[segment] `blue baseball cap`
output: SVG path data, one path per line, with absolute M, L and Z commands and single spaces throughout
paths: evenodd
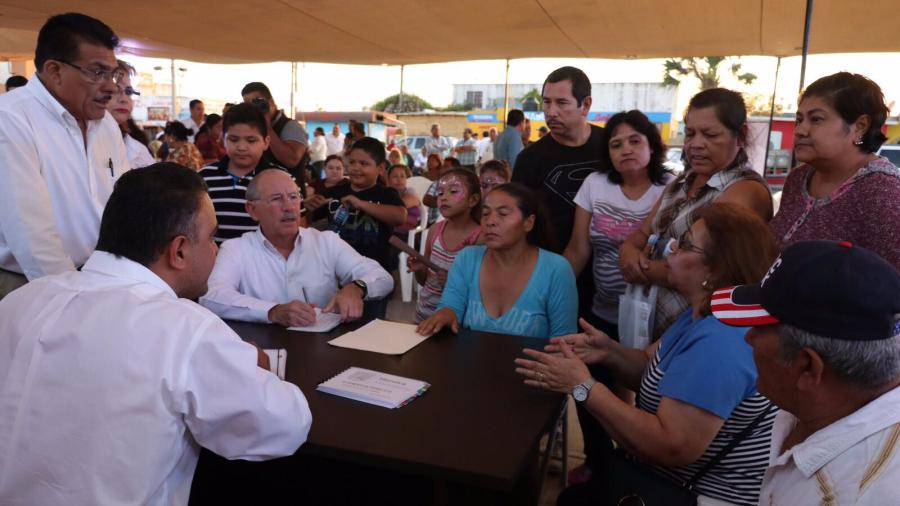
M 897 336 L 900 329 L 900 272 L 885 260 L 870 251 L 847 242 L 823 241 L 806 241 L 792 244 L 779 255 L 759 284 L 738 286 L 717 290 L 711 298 L 711 309 L 714 316 L 724 323 L 734 326 L 758 326 L 782 322 L 820 336 L 852 341 L 880 340 Z

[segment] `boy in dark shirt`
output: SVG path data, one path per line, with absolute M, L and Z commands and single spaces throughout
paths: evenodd
M 390 264 L 390 246 L 388 242 L 394 228 L 406 222 L 406 207 L 396 190 L 385 185 L 379 178 L 385 167 L 385 149 L 383 143 L 373 138 L 365 137 L 354 143 L 348 155 L 348 172 L 349 180 L 327 189 L 323 195 L 315 195 L 308 200 L 306 207 L 313 212 L 314 219 L 320 219 L 327 216 L 332 229 L 343 239 L 361 254 L 375 260 L 387 270 Z

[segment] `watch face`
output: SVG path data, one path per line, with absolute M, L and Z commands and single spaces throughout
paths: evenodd
M 575 387 L 573 391 L 573 395 L 574 399 L 578 402 L 582 402 L 586 400 L 589 392 L 587 388 L 582 384 L 580 384 Z

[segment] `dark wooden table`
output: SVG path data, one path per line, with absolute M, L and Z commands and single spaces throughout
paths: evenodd
M 431 337 L 400 357 L 334 347 L 327 341 L 357 327 L 359 323 L 340 326 L 328 334 L 314 334 L 289 331 L 278 326 L 228 322 L 238 335 L 265 348 L 286 348 L 287 352 L 285 379 L 299 386 L 308 400 L 313 416 L 313 423 L 308 440 L 298 452 L 434 479 L 437 494 L 446 483 L 457 483 L 502 492 L 513 492 L 525 469 L 534 468 L 540 437 L 550 429 L 560 413 L 564 396 L 526 387 L 514 372 L 514 361 L 524 347 L 542 348 L 544 340 L 468 331 L 455 335 L 443 332 Z M 426 381 L 433 385 L 425 394 L 406 406 L 396 409 L 388 409 L 315 391 L 319 383 L 351 366 L 355 366 Z

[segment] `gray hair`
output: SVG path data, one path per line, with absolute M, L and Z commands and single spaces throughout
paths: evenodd
M 834 370 L 835 374 L 849 382 L 865 388 L 877 388 L 888 384 L 900 377 L 900 334 L 888 339 L 851 341 L 847 340 L 825 337 L 782 323 L 777 327 L 780 338 L 780 348 L 779 359 L 787 366 L 802 348 L 811 348 Z
M 247 187 L 245 194 L 245 199 L 248 201 L 252 201 L 259 200 L 261 197 L 259 193 L 258 183 L 257 182 L 260 176 L 264 173 L 269 170 L 277 170 L 284 173 L 290 177 L 293 183 L 293 177 L 290 176 L 290 174 L 283 170 L 275 168 L 270 168 L 259 172 L 250 182 Z M 296 188 L 296 182 L 295 185 Z M 299 192 L 299 186 L 298 189 Z

